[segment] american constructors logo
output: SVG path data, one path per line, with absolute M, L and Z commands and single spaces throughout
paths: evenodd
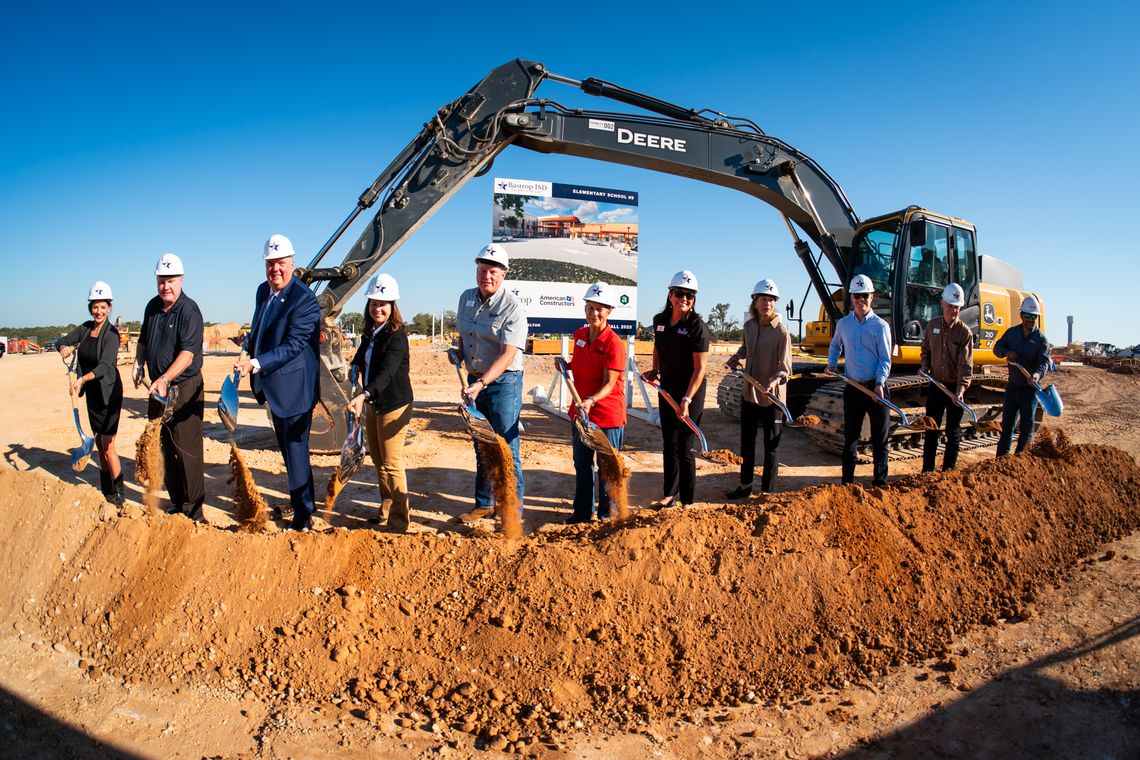
M 539 305 L 553 307 L 574 307 L 574 297 L 570 295 L 561 296 L 545 295 L 539 295 Z
M 505 194 L 538 196 L 539 197 L 550 197 L 553 193 L 553 183 L 548 181 L 523 180 L 506 178 L 496 178 L 494 182 L 495 192 Z

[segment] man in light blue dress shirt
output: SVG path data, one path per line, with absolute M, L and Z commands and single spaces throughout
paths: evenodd
M 836 372 L 840 355 L 845 359 L 844 370 L 846 377 L 865 386 L 880 398 L 886 398 L 886 381 L 890 372 L 892 343 L 890 327 L 872 311 L 874 284 L 868 276 L 860 274 L 852 280 L 848 291 L 852 301 L 852 311 L 837 322 L 828 357 L 829 368 Z M 842 458 L 842 484 L 854 483 L 858 441 L 865 415 L 870 419 L 873 460 L 873 486 L 886 485 L 888 474 L 887 448 L 889 409 L 848 385 L 844 386 L 844 420 L 845 442 Z

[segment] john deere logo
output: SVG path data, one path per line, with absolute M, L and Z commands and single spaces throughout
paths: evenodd
M 992 303 L 987 302 L 983 306 L 983 322 L 986 324 L 994 324 L 995 320 L 995 309 Z
M 622 305 L 625 306 L 629 304 L 630 300 L 628 295 L 621 295 L 619 300 Z

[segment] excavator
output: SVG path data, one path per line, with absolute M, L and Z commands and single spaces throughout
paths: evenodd
M 1018 270 L 1001 260 L 977 254 L 975 229 L 970 223 L 915 206 L 866 220 L 860 220 L 840 186 L 813 159 L 744 118 L 688 108 L 594 78 L 578 80 L 550 72 L 542 63 L 517 59 L 496 67 L 461 97 L 444 104 L 359 197 L 356 205 L 307 266 L 299 267 L 295 275 L 315 290 L 321 307 L 321 401 L 315 414 L 310 443 L 315 451 L 337 451 L 345 434 L 347 371 L 337 319 L 349 299 L 418 228 L 471 178 L 487 174 L 499 153 L 512 145 L 540 153 L 563 154 L 668 173 L 741 191 L 773 207 L 787 227 L 795 250 L 821 303 L 820 319 L 807 325 L 806 351 L 824 357 L 834 325 L 852 305 L 843 288 L 855 274 L 866 273 L 876 283 L 875 311 L 890 324 L 894 338 L 894 372 L 888 384 L 894 403 L 905 408 L 920 403 L 926 381 L 914 374 L 918 367 L 923 325 L 939 313 L 939 295 L 947 282 L 960 282 L 968 297 L 960 316 L 976 334 L 975 363 L 999 363 L 991 348 L 1002 330 L 1014 323 L 1024 291 Z M 842 442 L 842 413 L 834 408 L 841 382 L 823 375 L 821 362 L 798 362 L 789 395 L 794 415 L 811 410 L 825 421 L 812 429 L 821 446 L 838 450 Z M 534 94 L 546 79 L 645 112 L 631 113 L 576 109 Z M 375 205 L 379 207 L 338 266 L 320 266 L 324 258 L 358 216 Z M 731 375 L 718 391 L 719 405 L 729 414 L 739 410 L 740 377 Z M 1000 396 L 1002 380 L 974 384 L 983 398 L 966 398 L 972 404 L 991 404 Z M 894 430 L 891 447 L 901 453 L 914 446 L 914 432 Z

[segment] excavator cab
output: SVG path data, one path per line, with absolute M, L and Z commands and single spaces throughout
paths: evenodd
M 873 305 L 874 311 L 891 325 L 894 341 L 899 351 L 894 363 L 903 365 L 918 364 L 925 323 L 941 314 L 940 300 L 944 287 L 951 282 L 960 283 L 966 294 L 966 305 L 959 316 L 977 335 L 979 323 L 979 289 L 974 227 L 968 222 L 912 206 L 902 211 L 870 219 L 858 226 L 852 245 L 852 276 L 865 273 L 876 285 L 876 295 Z M 809 332 L 828 332 L 815 325 Z

